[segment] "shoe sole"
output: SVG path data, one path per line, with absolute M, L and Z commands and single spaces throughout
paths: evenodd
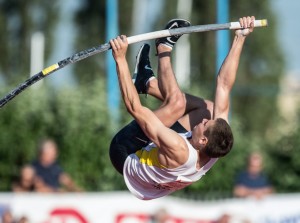
M 157 46 L 156 44 L 156 48 L 159 44 L 161 44 L 165 46 L 171 48 L 169 49 L 173 49 L 173 46 L 176 44 L 177 40 L 176 42 L 172 41 L 171 38 L 171 36 L 167 37 L 163 37 L 167 39 L 167 41 L 171 42 L 171 43 L 173 42 L 173 45 L 169 45 L 171 44 L 167 42 L 160 42 Z M 177 19 L 172 19 L 169 21 L 168 21 L 167 25 L 171 23 L 177 22 L 179 21 L 183 21 L 188 23 L 190 25 L 188 26 L 183 26 L 186 27 L 192 26 L 191 25 L 190 21 L 184 19 L 180 19 L 176 18 Z M 165 27 L 165 29 L 172 29 L 173 24 L 168 28 Z M 181 27 L 175 27 L 178 28 L 183 28 Z
M 168 20 L 168 24 L 176 21 L 183 21 L 189 23 L 189 26 L 191 26 L 191 25 L 190 21 L 183 19 L 173 19 L 169 21 Z M 166 29 L 170 29 L 172 26 L 169 28 Z M 180 28 L 182 28 L 181 26 Z M 188 27 L 188 26 L 187 25 L 187 27 Z

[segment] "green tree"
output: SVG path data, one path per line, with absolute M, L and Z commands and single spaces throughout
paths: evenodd
M 110 163 L 108 153 L 109 144 L 112 137 L 108 127 L 108 112 L 105 103 L 105 96 L 104 83 L 101 79 L 88 86 L 90 88 L 82 87 L 76 90 L 65 88 L 49 94 L 51 88 L 33 89 L 29 90 L 13 102 L 1 110 L 0 123 L 0 167 L 0 190 L 10 190 L 11 182 L 18 177 L 20 167 L 36 158 L 37 153 L 36 148 L 36 144 L 42 138 L 49 137 L 53 138 L 57 141 L 59 148 L 59 160 L 64 169 L 85 189 L 90 191 L 101 190 L 108 190 L 124 188 L 124 183 L 121 183 L 121 178 L 113 169 Z
M 299 192 L 300 188 L 299 187 L 300 182 L 299 178 L 300 174 L 300 165 L 299 161 L 300 155 L 300 130 L 299 119 L 293 120 L 292 123 L 293 128 L 287 128 L 287 123 L 290 123 L 289 117 L 281 117 L 277 122 L 280 124 L 274 127 L 273 131 L 270 131 L 270 135 L 280 137 L 271 137 L 274 141 L 270 142 L 266 150 L 270 158 L 267 167 L 269 171 L 272 181 L 276 186 L 277 192 Z M 297 117 L 300 117 L 300 110 L 298 105 L 297 113 Z M 283 130 L 284 134 L 280 134 Z

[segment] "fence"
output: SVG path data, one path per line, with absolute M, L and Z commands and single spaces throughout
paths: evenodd
M 226 222 L 235 223 L 245 222 L 262 223 L 300 223 L 300 194 L 286 194 L 270 196 L 262 200 L 248 199 L 228 199 L 216 201 L 193 201 L 170 197 L 163 198 L 150 201 L 142 201 L 137 199 L 130 194 L 125 192 L 114 192 L 110 193 L 42 194 L 12 194 L 10 193 L 0 194 L 0 210 L 9 209 L 16 218 L 26 215 L 30 223 L 95 223 L 101 222 L 108 223 L 146 223 L 150 222 L 151 218 L 158 210 L 163 209 L 168 213 L 167 223 L 216 223 L 221 217 L 231 219 Z

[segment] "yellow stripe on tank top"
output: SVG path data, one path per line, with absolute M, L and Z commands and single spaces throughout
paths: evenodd
M 135 153 L 140 160 L 140 163 L 145 164 L 149 166 L 154 166 L 160 168 L 166 168 L 166 167 L 160 164 L 158 158 L 158 148 L 153 148 L 149 151 L 148 151 L 144 149 L 139 150 Z

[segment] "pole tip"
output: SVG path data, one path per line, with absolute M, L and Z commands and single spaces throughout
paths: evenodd
M 261 26 L 264 26 L 262 27 L 267 26 L 268 26 L 268 20 L 266 19 L 262 19 L 261 22 Z

